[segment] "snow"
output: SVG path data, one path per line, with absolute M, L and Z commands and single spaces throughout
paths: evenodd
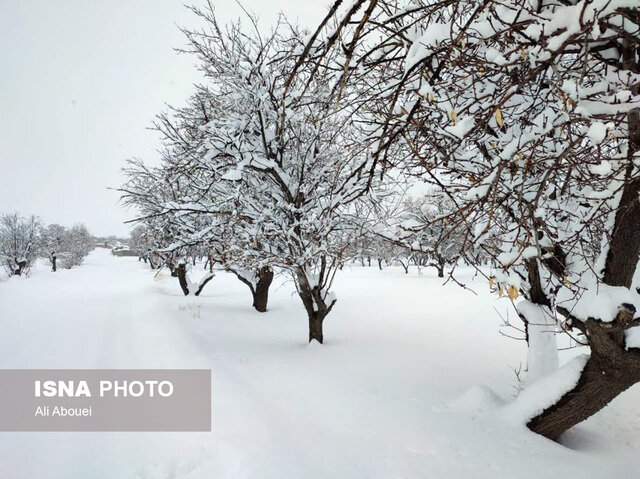
M 488 294 L 484 278 L 474 279 L 470 271 L 460 273 L 466 285 L 478 291 L 477 296 L 450 283 L 444 287 L 431 268 L 404 274 L 403 269 L 347 266 L 337 276 L 335 286 L 341 296 L 325 324 L 325 345 L 307 344 L 306 315 L 291 281 L 282 276 L 273 282 L 268 313 L 253 311 L 248 289 L 232 274 L 219 272 L 198 297 L 183 297 L 176 279 L 163 272 L 157 277 L 137 258 L 116 257 L 98 248 L 77 268 L 50 274 L 46 263 L 38 264 L 29 278 L 13 278 L 0 282 L 0 368 L 207 368 L 212 370 L 212 433 L 0 433 L 0 477 L 38 479 L 78 477 L 95 479 L 326 478 L 514 478 L 561 477 L 602 478 L 629 475 L 640 451 L 640 417 L 637 412 L 640 389 L 635 387 L 563 439 L 573 450 L 535 435 L 523 426 L 525 419 L 574 381 L 584 358 L 571 359 L 576 352 L 563 352 L 562 361 L 568 364 L 554 375 L 529 384 L 513 403 L 514 369 L 526 358 L 525 344 L 497 334 L 501 320 L 493 308 L 504 309 L 511 304 Z
M 610 322 L 614 320 L 618 313 L 620 305 L 625 304 L 630 304 L 634 305 L 637 311 L 640 311 L 640 294 L 628 288 L 620 286 L 612 286 L 605 284 L 592 284 L 579 293 L 576 299 L 576 294 L 567 287 L 561 288 L 557 296 L 557 300 L 558 304 L 570 310 L 573 316 L 582 320 L 586 320 L 590 317 L 599 319 L 605 322 Z
M 526 318 L 528 322 L 528 346 L 526 384 L 530 384 L 555 371 L 558 367 L 558 358 L 556 336 L 555 337 L 556 324 L 548 309 L 525 300 L 517 304 L 518 312 Z
M 445 130 L 459 139 L 463 139 L 467 133 L 473 129 L 475 125 L 475 121 L 472 116 L 468 116 L 459 120 L 456 125 L 445 127 Z
M 591 141 L 595 145 L 602 143 L 606 137 L 607 133 L 607 128 L 605 124 L 601 122 L 594 121 L 590 126 L 587 132 L 587 136 Z
M 412 44 L 407 53 L 405 67 L 405 71 L 409 71 L 413 67 L 429 55 L 433 47 L 438 45 L 450 38 L 451 29 L 449 25 L 444 23 L 432 23 L 425 29 L 421 37 Z
M 511 403 L 505 408 L 507 417 L 512 420 L 517 424 L 525 424 L 531 419 L 541 413 L 543 410 L 552 405 L 564 394 L 574 388 L 588 359 L 588 355 L 581 355 L 574 358 L 568 363 L 553 373 L 540 378 L 526 387 L 519 395 L 516 400 Z

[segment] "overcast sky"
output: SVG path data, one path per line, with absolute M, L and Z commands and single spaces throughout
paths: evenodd
M 0 179 L 0 211 L 39 215 L 45 223 L 72 224 L 83 221 L 94 235 L 127 234 L 129 227 L 122 222 L 134 215 L 118 204 L 118 193 L 106 188 L 119 186 L 122 181 L 121 169 L 128 157 L 155 158 L 158 138 L 156 133 L 147 129 L 154 117 L 167 103 L 179 105 L 190 93 L 192 84 L 200 79 L 190 57 L 176 54 L 172 48 L 184 46 L 184 38 L 176 25 L 195 26 L 198 20 L 182 6 L 187 0 L 0 0 Z M 326 11 L 328 0 L 244 0 L 243 5 L 261 16 L 261 24 L 266 30 L 281 10 L 304 25 L 315 25 Z M 229 21 L 242 13 L 234 0 L 212 0 L 220 19 Z

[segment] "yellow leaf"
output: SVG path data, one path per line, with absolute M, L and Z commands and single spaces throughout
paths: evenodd
M 502 114 L 500 108 L 497 108 L 495 112 L 496 120 L 499 127 L 502 127 L 503 125 L 503 119 Z
M 431 93 L 430 91 L 429 96 L 429 101 L 432 102 L 435 100 L 435 97 L 432 91 Z
M 451 114 L 451 119 L 454 125 L 457 125 L 458 120 L 457 119 L 457 115 L 454 109 L 453 111 L 452 109 Z
M 492 276 L 491 278 L 490 276 L 489 287 L 491 291 L 493 288 L 494 283 L 495 279 L 496 278 Z
M 507 291 L 509 298 L 513 300 L 518 298 L 519 294 L 519 292 L 518 288 L 514 286 L 510 286 Z
M 526 53 L 524 49 L 524 48 L 521 47 L 520 49 L 520 53 L 523 59 L 526 59 Z
M 566 276 L 563 278 L 563 282 L 568 286 L 571 286 L 572 284 L 568 279 Z
M 504 290 L 502 286 L 500 286 L 499 289 L 499 297 L 502 297 L 504 292 Z
M 403 115 L 408 115 L 408 114 L 407 110 L 403 107 L 401 107 L 401 111 Z

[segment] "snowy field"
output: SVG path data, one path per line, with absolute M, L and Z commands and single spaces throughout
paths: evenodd
M 516 387 L 514 371 L 526 358 L 525 344 L 499 335 L 500 318 L 493 307 L 506 312 L 510 304 L 489 295 L 486 280 L 462 279 L 479 294 L 475 296 L 452 284 L 444 286 L 431 270 L 412 270 L 346 267 L 334 285 L 339 301 L 325 323 L 325 345 L 306 344 L 306 315 L 292 283 L 278 278 L 272 288 L 269 311 L 263 315 L 252 310 L 249 290 L 233 276 L 220 272 L 198 298 L 182 296 L 176 280 L 165 275 L 155 279 L 149 269 L 134 258 L 115 258 L 106 250 L 95 250 L 79 268 L 52 274 L 41 264 L 29 278 L 14 278 L 0 282 L 0 368 L 210 368 L 212 372 L 212 433 L 0 433 L 0 478 L 164 479 L 245 478 L 446 478 L 631 477 L 640 465 L 640 386 L 635 387 L 593 418 L 563 436 L 563 446 L 533 434 L 505 414 Z M 580 352 L 563 352 L 563 361 Z

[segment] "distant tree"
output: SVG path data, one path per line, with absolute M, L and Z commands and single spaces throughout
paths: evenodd
M 40 254 L 48 258 L 52 267 L 52 271 L 56 272 L 59 266 L 68 269 L 81 264 L 90 251 L 94 249 L 95 244 L 95 240 L 89 233 L 85 226 L 81 224 L 76 225 L 71 228 L 67 228 L 56 224 L 52 224 L 43 229 L 39 241 Z
M 94 249 L 95 241 L 94 239 L 87 229 L 84 224 L 76 224 L 68 230 L 66 249 L 63 259 L 65 268 L 69 269 L 82 263 L 87 255 Z
M 19 216 L 16 212 L 11 214 L 2 214 L 0 217 L 0 259 L 8 275 L 15 275 L 20 276 L 28 272 L 38 255 L 38 248 L 39 236 L 42 226 L 40 218 L 33 216 L 27 218 Z
M 441 192 L 433 192 L 417 198 L 408 198 L 403 201 L 402 207 L 401 222 L 396 228 L 400 244 L 406 245 L 411 251 L 423 254 L 428 259 L 427 265 L 435 267 L 438 273 L 438 277 L 444 277 L 444 268 L 448 265 L 453 265 L 465 252 L 464 243 L 465 239 L 464 230 L 450 228 L 448 224 L 452 220 L 458 209 L 455 204 L 445 195 Z
M 53 272 L 57 271 L 59 256 L 65 252 L 68 242 L 68 230 L 63 226 L 56 224 L 52 224 L 42 229 L 40 240 L 40 246 L 41 254 L 49 259 L 51 266 Z
M 139 259 L 150 265 L 151 269 L 155 269 L 156 265 L 156 262 L 154 258 L 154 251 L 157 246 L 152 232 L 149 227 L 143 224 L 139 224 L 130 232 L 129 247 L 138 254 Z

